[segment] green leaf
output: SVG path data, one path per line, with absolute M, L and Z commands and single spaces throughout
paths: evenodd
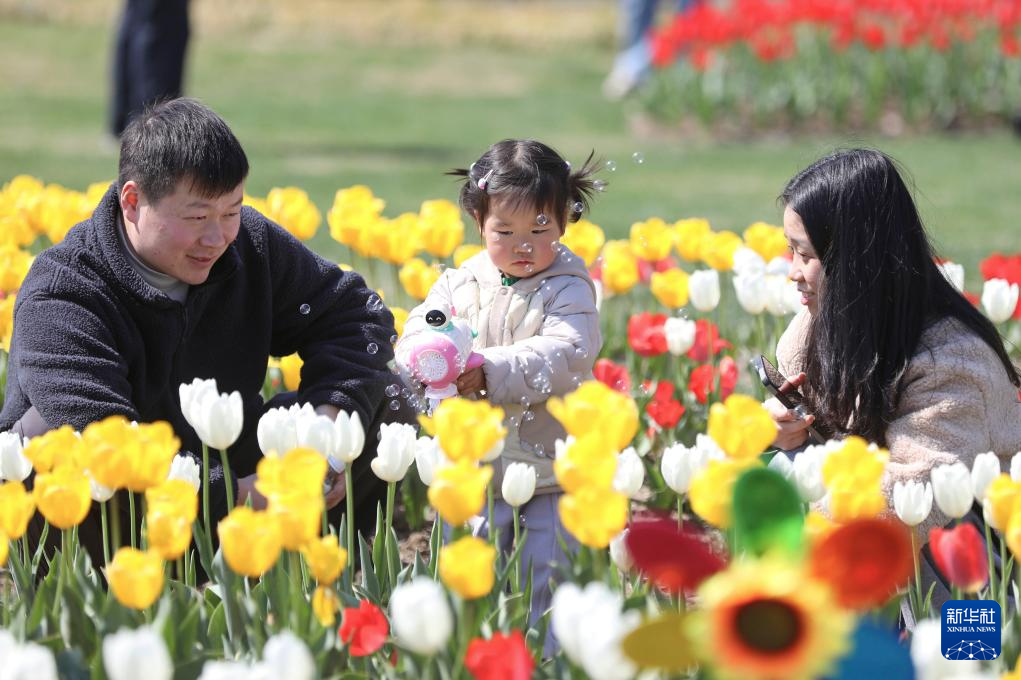
M 217 606 L 209 620 L 208 631 L 208 635 L 211 640 L 218 642 L 227 637 L 227 628 L 226 613 L 222 600 Z
M 779 549 L 793 553 L 800 551 L 803 545 L 803 527 L 804 519 L 801 499 L 796 489 L 780 474 L 767 468 L 753 468 L 743 473 L 735 483 L 733 494 L 733 529 L 739 548 L 760 556 L 769 549 Z
M 85 604 L 81 595 L 68 581 L 62 591 L 61 598 L 60 625 L 62 638 L 68 648 L 79 648 L 87 658 L 95 654 L 99 643 L 96 632 L 95 622 L 85 614 Z
M 363 581 L 363 587 L 372 601 L 379 601 L 380 595 L 380 587 L 372 558 L 370 555 L 371 551 L 365 539 L 359 534 L 362 579 Z

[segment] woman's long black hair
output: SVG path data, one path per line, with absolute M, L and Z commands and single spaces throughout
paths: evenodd
M 779 200 L 799 216 L 825 272 L 803 357 L 808 386 L 806 394 L 817 418 L 833 432 L 853 433 L 884 446 L 886 429 L 900 398 L 902 374 L 919 348 L 919 340 L 926 326 L 939 318 L 954 317 L 982 339 L 997 353 L 1013 385 L 1021 385 L 1021 377 L 1011 361 L 996 328 L 945 278 L 937 266 L 922 222 L 910 193 L 891 157 L 873 149 L 841 150 L 812 164 L 789 181 Z

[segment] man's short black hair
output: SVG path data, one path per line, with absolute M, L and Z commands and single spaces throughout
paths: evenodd
M 172 193 L 180 180 L 189 178 L 193 189 L 206 198 L 216 198 L 233 190 L 246 178 L 249 168 L 247 158 L 239 142 L 223 119 L 207 107 L 192 98 L 180 98 L 158 103 L 148 108 L 131 122 L 122 135 L 117 188 L 122 188 L 127 181 L 134 180 L 148 200 L 153 203 Z

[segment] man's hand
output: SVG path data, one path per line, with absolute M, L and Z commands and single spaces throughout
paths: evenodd
M 456 383 L 458 390 L 461 395 L 468 395 L 486 390 L 486 381 L 483 367 L 479 366 L 463 373 L 457 378 Z
M 325 494 L 324 499 L 325 505 L 327 510 L 331 509 L 344 500 L 346 496 L 345 472 L 340 472 L 334 477 L 332 486 Z
M 255 484 L 257 477 L 256 473 L 248 476 L 237 479 L 238 495 L 236 502 L 237 506 L 245 505 L 249 498 L 251 500 L 251 506 L 255 511 L 264 510 L 267 505 L 267 499 L 255 489 Z

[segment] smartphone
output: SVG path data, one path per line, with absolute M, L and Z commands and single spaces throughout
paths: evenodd
M 796 412 L 803 419 L 807 414 L 804 407 L 805 398 L 802 393 L 797 390 L 782 392 L 781 387 L 788 381 L 764 355 L 759 355 L 750 361 L 753 372 L 759 377 L 762 384 L 783 406 Z M 807 432 L 813 443 L 820 444 L 825 443 L 826 438 L 812 426 L 808 426 Z

